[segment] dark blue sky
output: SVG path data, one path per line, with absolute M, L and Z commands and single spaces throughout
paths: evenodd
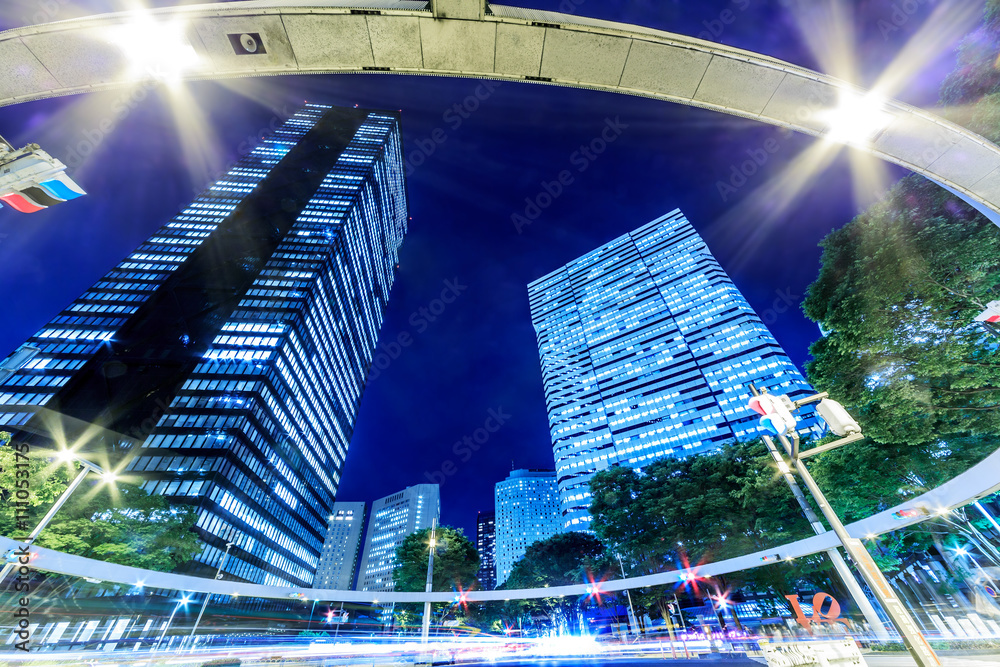
M 29 216 L 0 210 L 0 293 L 3 305 L 0 357 L 20 344 L 180 209 L 236 159 L 255 136 L 305 101 L 402 110 L 403 145 L 411 162 L 424 162 L 407 178 L 412 220 L 381 336 L 384 345 L 406 331 L 414 341 L 367 387 L 348 457 L 339 499 L 369 501 L 423 481 L 451 460 L 457 469 L 442 486 L 443 521 L 475 534 L 475 511 L 492 508 L 493 487 L 512 467 L 553 467 L 534 333 L 530 324 L 525 284 L 601 244 L 677 207 L 682 209 L 797 365 L 804 362 L 819 330 L 799 313 L 800 298 L 818 270 L 818 240 L 856 214 L 846 158 L 840 157 L 776 223 L 761 227 L 762 207 L 747 205 L 755 191 L 814 140 L 721 114 L 632 97 L 527 84 L 501 83 L 466 119 L 447 111 L 474 93 L 480 81 L 460 79 L 344 75 L 191 83 L 185 118 L 203 116 L 209 133 L 198 141 L 208 159 L 186 156 L 165 92 L 155 92 L 136 102 L 125 91 L 49 100 L 0 109 L 0 132 L 17 145 L 32 141 L 67 162 L 83 142 L 88 153 L 72 171 L 90 196 Z M 735 18 L 716 40 L 816 68 L 783 2 L 757 0 L 639 1 L 577 0 L 577 14 L 630 22 L 693 35 L 724 25 L 716 21 L 728 9 Z M 857 2 L 855 21 L 866 85 L 917 31 L 934 3 L 924 3 L 891 33 L 892 1 Z M 609 121 L 621 128 L 620 136 L 569 185 L 535 221 L 519 233 L 510 220 L 570 163 L 578 146 L 598 136 Z M 955 60 L 948 52 L 898 95 L 906 101 L 929 107 L 935 104 L 937 87 Z M 771 139 L 778 148 L 747 183 L 723 201 L 717 183 Z M 453 444 L 480 427 L 493 409 L 511 417 L 468 462 L 452 453 Z M 458 298 L 425 327 L 418 314 L 446 289 L 447 280 L 464 286 Z M 18 0 L 0 10 L 7 27 L 29 22 L 39 5 Z M 53 1 L 59 9 L 47 21 L 110 8 L 110 3 Z M 107 135 L 99 130 L 102 119 L 115 118 L 124 101 L 129 109 Z M 530 0 L 520 5 L 558 11 L 561 0 Z M 788 312 L 765 314 L 776 303 L 792 303 Z

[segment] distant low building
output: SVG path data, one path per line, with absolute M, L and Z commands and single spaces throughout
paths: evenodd
M 329 525 L 313 585 L 314 588 L 341 590 L 352 590 L 364 529 L 366 504 L 362 502 L 336 502 L 329 518 Z
M 431 526 L 432 521 L 440 518 L 439 484 L 421 484 L 412 486 L 392 495 L 377 500 L 373 503 L 357 583 L 357 589 L 367 591 L 393 591 L 393 576 L 396 549 L 408 535 Z
M 562 531 L 559 513 L 559 500 L 555 472 L 551 470 L 522 469 L 512 471 L 507 479 L 495 485 L 495 524 L 496 586 L 502 585 L 510 575 L 513 567 L 525 554 L 528 547 L 535 542 L 549 538 Z

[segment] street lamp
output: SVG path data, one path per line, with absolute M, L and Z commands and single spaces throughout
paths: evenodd
M 626 589 L 626 593 L 629 605 L 630 624 L 633 630 L 633 634 L 638 635 L 638 626 L 629 589 Z M 626 578 L 622 559 L 620 554 L 615 554 L 619 562 L 623 580 Z
M 751 386 L 752 396 L 749 407 L 762 415 L 761 423 L 778 437 L 797 472 L 804 482 L 843 546 L 851 557 L 903 640 L 904 644 L 919 667 L 940 667 L 941 663 L 861 541 L 850 536 L 809 472 L 804 459 L 864 439 L 860 427 L 839 403 L 830 400 L 825 392 L 795 401 L 786 396 L 773 396 L 758 392 Z M 803 405 L 820 401 L 817 412 L 827 423 L 834 434 L 841 436 L 838 440 L 800 452 L 800 440 L 795 428 L 794 411 Z M 764 434 L 763 438 L 769 449 L 774 447 L 770 437 Z
M 425 592 L 428 593 L 432 592 L 433 580 L 433 564 L 436 547 L 436 518 L 432 518 L 429 548 L 428 564 L 426 577 Z M 431 604 L 429 600 L 424 603 L 422 623 L 421 643 L 425 644 L 428 643 L 429 635 L 431 608 Z
M 81 464 L 82 468 L 79 473 L 44 516 L 27 538 L 23 542 L 25 548 L 30 546 L 72 494 L 82 483 L 88 474 L 92 471 L 96 472 L 104 483 L 112 483 L 119 478 L 115 473 L 108 471 L 93 463 L 78 457 L 69 450 L 64 450 L 56 455 L 58 460 L 66 462 L 75 461 Z M 15 566 L 15 563 L 7 563 L 0 571 L 0 583 L 6 577 Z
M 225 544 L 225 552 L 222 557 L 214 578 L 216 580 L 220 580 L 224 577 L 221 573 L 224 565 L 229 555 L 231 549 L 234 543 L 230 541 Z M 211 597 L 211 592 L 206 594 L 202 607 L 193 626 L 189 636 L 193 638 L 199 625 Z M 192 641 L 192 652 L 194 648 L 194 644 Z
M 170 626 L 178 609 L 182 606 L 186 606 L 190 600 L 190 596 L 184 595 L 177 603 L 171 613 L 156 644 L 152 650 L 154 651 L 158 650 L 164 638 L 166 633 Z

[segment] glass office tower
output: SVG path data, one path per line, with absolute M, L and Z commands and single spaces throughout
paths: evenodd
M 684 456 L 715 450 L 724 443 L 758 436 L 758 417 L 746 409 L 750 384 L 799 399 L 814 392 L 731 281 L 684 215 L 676 210 L 581 257 L 528 285 L 533 324 L 536 331 L 560 496 L 560 509 L 565 530 L 586 530 L 589 524 L 589 480 L 598 471 L 617 464 L 635 467 L 664 456 Z M 815 428 L 814 417 L 801 422 L 804 428 Z
M 492 590 L 496 588 L 496 554 L 495 523 L 495 512 L 477 512 L 477 523 L 476 546 L 480 561 L 480 566 L 477 576 L 481 590 Z
M 313 588 L 344 590 L 352 590 L 357 565 L 359 559 L 366 515 L 366 504 L 362 502 L 337 502 L 329 519 L 329 526 L 322 553 L 313 584 Z
M 19 430 L 22 436 L 77 443 L 85 457 L 120 470 L 151 493 L 199 508 L 198 531 L 208 545 L 198 559 L 213 572 L 229 542 L 235 543 L 224 568 L 228 575 L 256 583 L 311 585 L 394 273 L 407 221 L 398 114 L 309 104 L 28 341 L 40 352 L 0 385 L 0 425 Z
M 536 542 L 547 539 L 561 532 L 560 500 L 555 471 L 549 470 L 521 469 L 512 471 L 506 480 L 499 482 L 495 485 L 495 538 L 494 542 L 496 581 L 497 586 L 504 584 L 510 575 L 515 564 L 525 555 L 527 548 Z
M 391 495 L 376 500 L 372 506 L 363 553 L 359 566 L 356 588 L 363 591 L 392 591 L 394 587 L 393 573 L 395 568 L 396 550 L 409 535 L 420 530 L 431 527 L 432 522 L 440 520 L 440 487 L 436 484 L 418 484 Z

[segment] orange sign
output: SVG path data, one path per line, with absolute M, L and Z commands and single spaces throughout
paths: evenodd
M 821 591 L 813 597 L 812 604 L 813 612 L 811 617 L 806 617 L 799 603 L 797 595 L 785 595 L 788 600 L 798 622 L 811 633 L 811 623 L 829 623 L 844 622 L 840 617 L 841 606 L 831 595 Z M 824 613 L 821 609 L 828 598 L 830 603 L 828 610 Z

